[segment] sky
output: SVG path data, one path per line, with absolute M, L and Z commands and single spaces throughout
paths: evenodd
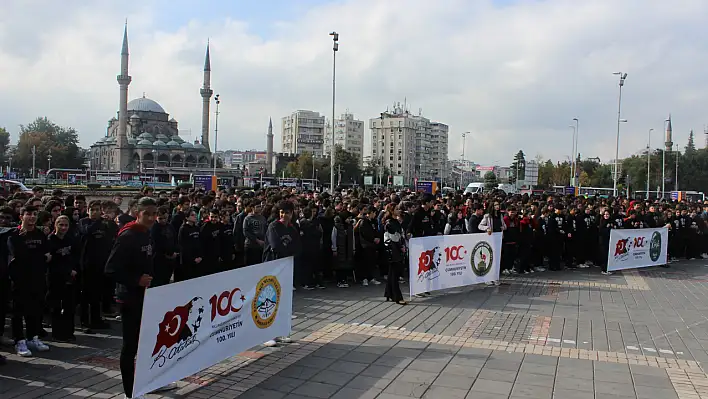
M 0 21 L 0 125 L 7 128 L 16 142 L 20 125 L 44 115 L 60 125 L 77 128 L 82 146 L 89 146 L 106 133 L 107 121 L 117 113 L 119 92 L 117 83 L 123 27 L 127 17 L 130 52 L 130 99 L 145 95 L 161 104 L 195 140 L 200 134 L 202 70 L 207 39 L 211 44 L 212 88 L 220 97 L 218 149 L 264 149 L 269 117 L 274 119 L 275 149 L 280 149 L 280 118 L 302 108 L 331 116 L 332 42 L 329 31 L 340 33 L 340 50 L 337 54 L 336 114 L 348 111 L 364 122 L 404 100 L 413 112 L 449 125 L 449 159 L 461 158 L 464 132 L 468 132 L 464 158 L 483 164 L 510 164 L 519 148 L 530 158 L 565 160 L 571 155 L 573 118 L 579 118 L 579 153 L 606 161 L 614 158 L 618 107 L 618 70 L 628 74 L 622 93 L 622 119 L 619 156 L 637 154 L 647 146 L 650 134 L 653 149 L 663 142 L 664 121 L 671 113 L 675 142 L 684 147 L 691 129 L 695 130 L 697 146 L 704 146 L 704 127 L 708 122 L 708 45 L 707 0 L 596 0 L 584 2 L 573 0 L 273 0 L 266 2 L 234 0 L 125 0 L 118 2 L 106 0 L 4 0 Z M 369 154 L 370 132 L 366 130 L 365 153 Z

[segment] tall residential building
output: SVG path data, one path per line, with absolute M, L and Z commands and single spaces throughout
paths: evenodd
M 425 180 L 444 177 L 447 170 L 448 139 L 447 141 L 448 125 L 432 121 L 419 115 L 413 115 L 399 103 L 394 106 L 393 110 L 381 113 L 380 117 L 370 119 L 370 125 L 372 141 L 372 162 L 383 165 L 391 170 L 391 174 L 403 176 L 404 184 L 412 184 L 415 178 Z
M 345 150 L 356 156 L 360 166 L 362 165 L 363 161 L 364 129 L 364 122 L 359 120 L 354 119 L 353 114 L 345 113 L 338 119 L 336 119 L 334 124 L 335 128 L 335 144 L 340 146 Z M 325 143 L 324 148 L 325 157 L 330 154 L 331 140 L 332 142 L 331 126 L 328 124 L 326 129 L 327 133 L 324 139 Z
M 298 110 L 288 116 L 282 118 L 281 131 L 281 149 L 283 153 L 294 154 L 298 154 L 309 153 L 317 157 L 323 156 L 324 145 L 325 117 L 316 112 L 304 110 Z

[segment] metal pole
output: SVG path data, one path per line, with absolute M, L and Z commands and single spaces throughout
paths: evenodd
M 466 145 L 465 143 L 466 135 L 470 133 L 468 132 L 463 132 L 462 135 L 463 140 L 462 157 L 463 164 L 465 160 L 465 149 Z
M 216 106 L 215 121 L 215 125 L 214 148 L 213 171 L 213 176 L 216 177 L 217 160 L 218 156 L 217 153 L 218 131 L 218 122 L 219 110 L 220 98 L 219 100 L 220 95 L 218 93 L 215 97 Z
M 650 182 L 650 168 L 651 146 L 651 133 L 654 129 L 649 129 L 648 139 L 647 152 L 647 170 L 646 195 L 646 199 L 649 200 Z
M 578 156 L 579 134 L 579 122 L 578 118 L 573 118 L 573 121 L 575 121 L 575 146 L 573 154 L 574 169 L 573 172 L 573 186 L 579 186 L 578 177 L 579 176 L 578 169 Z
M 676 163 L 675 182 L 675 190 L 673 191 L 678 191 L 679 189 L 678 179 L 679 161 L 679 157 L 680 153 L 679 152 L 679 147 L 677 143 L 676 148 Z
M 574 166 L 575 162 L 574 162 L 575 142 L 576 129 L 575 126 L 569 126 L 573 129 L 572 140 L 572 145 L 570 159 L 570 181 L 569 185 L 572 186 L 574 185 Z
M 621 113 L 621 108 L 622 88 L 627 75 L 626 73 L 618 72 L 614 74 L 620 75 L 619 85 L 618 108 L 617 126 L 616 145 L 616 151 L 614 163 L 615 167 L 614 173 L 613 190 L 613 194 L 616 198 L 617 194 L 618 174 L 619 170 L 618 168 L 619 146 L 620 133 Z
M 32 150 L 32 179 L 36 178 L 35 177 L 36 151 L 36 145 L 33 145 Z
M 153 177 L 152 181 L 153 185 L 153 189 L 157 188 L 156 187 L 156 176 L 157 156 L 157 151 L 155 150 L 153 150 Z
M 329 34 L 333 39 L 333 58 L 332 81 L 332 116 L 331 120 L 332 130 L 331 134 L 332 144 L 330 150 L 330 193 L 334 194 L 335 184 L 334 172 L 335 156 L 335 116 L 336 72 L 336 54 L 338 50 L 338 44 L 339 34 L 333 31 Z

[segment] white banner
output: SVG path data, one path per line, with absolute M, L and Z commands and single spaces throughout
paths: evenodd
M 293 271 L 293 258 L 290 257 L 147 290 L 144 301 L 134 383 L 133 397 L 139 396 L 198 372 L 221 361 L 278 336 L 288 336 L 291 330 Z
M 629 229 L 615 229 L 611 230 L 608 255 L 608 270 L 610 271 L 663 265 L 667 263 L 668 233 L 668 228 L 663 227 L 661 228 Z
M 499 280 L 502 237 L 502 233 L 494 233 L 490 235 L 483 233 L 477 234 L 451 235 L 415 238 L 409 241 L 410 295 L 421 293 Z

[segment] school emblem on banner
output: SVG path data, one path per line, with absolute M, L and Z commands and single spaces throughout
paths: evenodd
M 649 252 L 650 258 L 652 262 L 657 262 L 660 257 L 662 253 L 662 245 L 661 234 L 659 231 L 655 231 L 652 235 Z
M 278 280 L 275 276 L 269 275 L 262 278 L 257 284 L 254 299 L 252 303 L 252 318 L 257 327 L 263 329 L 270 327 L 274 322 L 276 317 L 281 294 L 281 287 Z
M 478 276 L 485 276 L 492 269 L 494 257 L 493 248 L 485 241 L 479 241 L 472 250 L 472 255 L 470 259 L 470 262 L 473 273 Z

